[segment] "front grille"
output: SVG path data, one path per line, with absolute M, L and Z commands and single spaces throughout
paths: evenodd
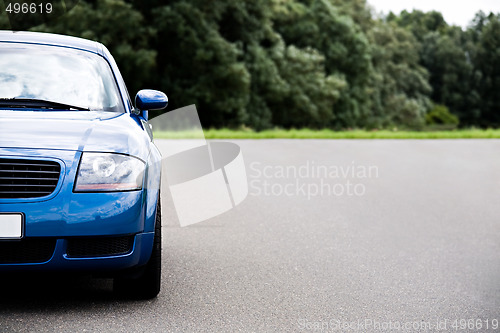
M 131 252 L 134 241 L 134 236 L 122 236 L 118 237 L 95 237 L 76 238 L 68 239 L 67 254 L 70 257 L 90 257 L 111 256 L 122 255 Z
M 41 160 L 14 159 L 0 158 L 0 199 L 11 198 L 36 198 L 50 195 L 56 188 L 60 176 L 61 168 L 59 163 L 53 161 Z
M 23 263 L 39 263 L 48 261 L 52 257 L 56 243 L 56 239 L 36 238 L 30 238 L 32 239 L 27 239 L 12 241 L 0 240 L 0 264 Z

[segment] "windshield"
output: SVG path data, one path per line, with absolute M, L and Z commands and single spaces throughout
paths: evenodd
M 18 104 L 23 100 L 30 100 L 28 107 L 34 107 L 33 100 L 47 101 L 91 110 L 102 111 L 124 112 L 124 108 L 111 68 L 105 59 L 93 53 L 60 47 L 9 43 L 0 43 L 0 100 L 13 100 Z

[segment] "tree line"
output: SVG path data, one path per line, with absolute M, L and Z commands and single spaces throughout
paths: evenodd
M 500 14 L 478 12 L 466 29 L 447 24 L 440 12 L 405 11 L 376 18 L 365 0 L 235 0 L 229 1 L 179 0 L 81 0 L 71 10 L 57 19 L 35 26 L 31 30 L 67 34 L 100 41 L 108 47 L 118 63 L 131 93 L 145 87 L 165 91 L 171 99 L 170 109 L 196 103 L 204 127 L 250 127 L 258 130 L 275 127 L 292 128 L 401 128 L 420 129 L 427 126 L 498 127 L 500 123 Z M 8 28 L 8 19 L 0 15 L 0 27 Z

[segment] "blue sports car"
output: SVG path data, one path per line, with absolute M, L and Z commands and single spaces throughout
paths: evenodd
M 2 31 L 0 35 L 0 272 L 54 271 L 94 273 L 114 277 L 114 291 L 136 298 L 153 298 L 159 293 L 161 273 L 161 219 L 160 196 L 161 156 L 152 139 L 152 133 L 148 121 L 148 110 L 166 108 L 168 101 L 167 96 L 161 92 L 152 90 L 140 90 L 132 103 L 122 77 L 112 56 L 102 44 L 78 38 L 51 34 Z

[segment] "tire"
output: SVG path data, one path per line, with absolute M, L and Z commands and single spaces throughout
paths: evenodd
M 115 277 L 113 283 L 114 292 L 125 298 L 136 299 L 150 299 L 154 298 L 159 294 L 161 285 L 161 254 L 162 250 L 161 246 L 162 242 L 161 233 L 161 203 L 160 196 L 158 196 L 157 210 L 156 214 L 155 229 L 152 253 L 150 258 L 146 265 L 139 268 L 137 272 L 130 277 Z

